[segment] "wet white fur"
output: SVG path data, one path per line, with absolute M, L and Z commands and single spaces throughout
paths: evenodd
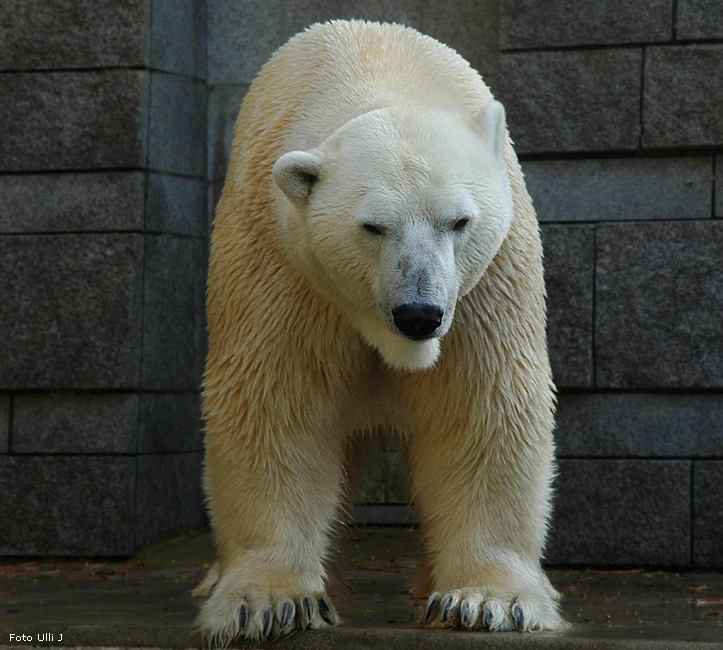
M 504 125 L 504 113 L 476 72 L 458 55 L 435 40 L 398 25 L 337 21 L 310 28 L 282 47 L 264 67 L 246 95 L 235 131 L 230 166 L 213 229 L 208 290 L 209 349 L 203 388 L 206 447 L 205 487 L 219 562 L 198 592 L 209 595 L 198 618 L 202 632 L 218 646 L 240 635 L 258 640 L 262 613 L 268 607 L 278 614 L 282 602 L 324 597 L 332 531 L 339 517 L 346 476 L 345 454 L 354 435 L 370 431 L 399 432 L 408 454 L 412 492 L 420 515 L 433 591 L 490 603 L 494 629 L 508 629 L 512 606 L 517 602 L 527 617 L 526 629 L 556 629 L 562 625 L 551 587 L 539 565 L 549 516 L 553 467 L 553 392 L 545 336 L 545 298 L 538 224 Z M 394 329 L 389 310 L 412 294 L 444 305 L 445 316 L 439 337 L 421 343 L 405 339 Z M 252 622 L 242 631 L 238 621 L 240 602 L 250 608 Z M 326 625 L 316 610 L 300 626 Z M 362 229 L 366 221 L 385 231 L 380 238 Z M 463 232 L 452 230 L 461 214 L 470 220 Z

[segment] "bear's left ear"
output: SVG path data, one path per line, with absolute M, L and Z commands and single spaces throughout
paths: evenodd
M 494 153 L 504 165 L 504 148 L 506 133 L 506 120 L 504 106 L 499 102 L 493 99 L 481 110 L 477 114 L 474 118 L 476 127 L 481 134 L 491 145 Z
M 318 179 L 322 164 L 322 160 L 318 155 L 303 151 L 291 151 L 281 156 L 274 165 L 272 171 L 275 181 L 281 190 L 293 201 L 299 201 L 307 198 L 311 192 L 313 185 Z

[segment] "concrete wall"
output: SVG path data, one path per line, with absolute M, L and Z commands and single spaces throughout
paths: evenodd
M 283 1 L 262 3 L 247 0 L 83 2 L 15 0 L 3 7 L 0 89 L 0 234 L 1 313 L 6 351 L 0 363 L 0 455 L 1 519 L 43 520 L 0 533 L 0 553 L 124 553 L 166 530 L 200 523 L 198 385 L 203 357 L 202 293 L 208 219 L 222 188 L 237 109 L 258 68 L 285 39 L 317 20 L 355 17 L 404 22 L 453 46 L 477 68 L 507 108 L 509 124 L 541 222 L 549 300 L 549 345 L 559 394 L 557 499 L 548 557 L 558 563 L 723 566 L 723 266 L 723 124 L 718 107 L 723 103 L 723 6 L 715 0 L 654 0 L 632 3 L 615 0 L 460 0 Z M 387 438 L 378 442 L 358 494 L 360 521 L 406 522 L 407 490 L 397 443 Z

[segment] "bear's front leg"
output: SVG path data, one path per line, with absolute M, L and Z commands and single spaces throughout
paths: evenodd
M 553 450 L 551 436 L 524 429 L 532 423 L 521 411 L 508 402 L 507 409 L 496 414 L 492 408 L 476 417 L 465 412 L 469 405 L 460 404 L 456 413 L 439 409 L 425 415 L 429 425 L 416 432 L 410 441 L 412 483 L 421 518 L 430 564 L 432 591 L 423 614 L 424 621 L 432 626 L 495 631 L 557 630 L 565 626 L 556 602 L 559 597 L 541 568 L 540 562 L 550 504 L 550 484 L 553 466 Z
M 305 426 L 294 414 L 268 411 L 256 402 L 253 413 L 238 394 L 231 394 L 220 408 L 209 390 L 205 398 L 208 417 L 206 439 L 206 490 L 219 561 L 197 591 L 197 595 L 210 595 L 202 607 L 198 620 L 202 635 L 212 646 L 223 647 L 237 637 L 260 641 L 308 628 L 319 628 L 339 623 L 339 618 L 325 590 L 326 574 L 324 564 L 329 552 L 329 533 L 337 514 L 342 478 L 342 443 L 316 420 L 313 426 Z

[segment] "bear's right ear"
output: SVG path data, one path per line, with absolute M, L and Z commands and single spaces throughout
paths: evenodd
M 489 142 L 496 157 L 501 161 L 504 167 L 504 148 L 506 137 L 506 120 L 504 106 L 499 102 L 493 99 L 475 116 L 475 120 L 477 128 L 481 135 Z
M 291 151 L 281 156 L 274 165 L 272 171 L 275 181 L 281 190 L 294 202 L 308 198 L 313 186 L 318 179 L 322 164 L 321 158 L 317 155 L 303 151 Z

